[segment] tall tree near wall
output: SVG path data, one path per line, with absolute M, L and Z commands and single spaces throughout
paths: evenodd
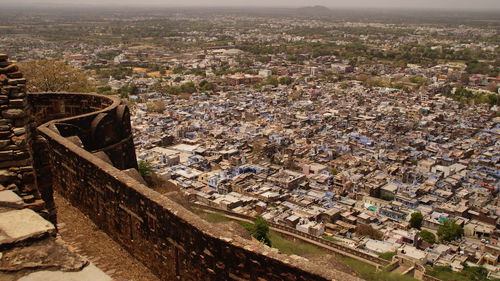
M 28 81 L 28 92 L 90 92 L 95 89 L 88 79 L 87 75 L 82 71 L 62 61 L 52 60 L 40 60 L 36 61 L 30 61 L 19 63 L 19 67 Z

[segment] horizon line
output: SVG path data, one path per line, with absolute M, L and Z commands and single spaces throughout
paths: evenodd
M 122 3 L 118 4 L 81 2 L 61 3 L 50 1 L 35 1 L 19 5 L 19 3 L 6 3 L 2 4 L 2 8 L 16 8 L 21 9 L 24 7 L 28 6 L 46 9 L 52 9 L 76 7 L 95 8 L 111 8 L 115 9 L 126 8 L 157 8 L 180 9 L 240 9 L 244 8 L 265 9 L 294 9 L 318 7 L 323 7 L 328 8 L 332 13 L 336 10 L 363 11 L 421 11 L 452 12 L 487 12 L 491 13 L 500 12 L 500 7 L 496 8 L 469 8 L 429 7 L 385 7 L 367 6 L 363 7 L 338 5 L 334 6 L 318 5 L 279 5 L 275 6 L 259 5 L 250 5 L 246 4 L 242 5 L 198 5 L 190 4 L 180 5 L 178 4 L 174 5 L 166 3 Z

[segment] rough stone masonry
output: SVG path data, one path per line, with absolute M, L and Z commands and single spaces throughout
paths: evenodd
M 16 64 L 9 62 L 8 56 L 4 54 L 0 54 L 0 190 L 11 190 L 20 195 L 27 207 L 46 215 L 45 206 L 37 189 L 36 182 L 31 160 L 28 140 L 29 130 L 29 108 L 26 97 L 26 80 L 20 72 Z

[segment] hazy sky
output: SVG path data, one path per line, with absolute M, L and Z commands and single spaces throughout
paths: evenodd
M 424 9 L 475 10 L 500 10 L 500 0 L 346 0 L 254 0 L 250 1 L 246 0 L 86 0 L 82 1 L 68 0 L 14 0 L 17 7 L 20 3 L 57 4 L 73 5 L 77 4 L 82 5 L 86 4 L 93 5 L 134 6 L 162 5 L 167 6 L 201 6 L 205 7 L 210 6 L 254 6 L 293 7 L 321 5 L 333 8 L 337 7 L 342 8 L 399 8 L 404 9 L 413 8 Z M 0 2 L 10 2 L 10 0 L 0 0 Z

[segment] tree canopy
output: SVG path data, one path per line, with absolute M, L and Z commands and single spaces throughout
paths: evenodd
M 436 243 L 436 238 L 435 234 L 431 232 L 426 230 L 423 230 L 419 232 L 419 236 L 426 242 L 430 244 L 432 244 Z
M 28 90 L 31 92 L 90 92 L 94 90 L 93 86 L 89 81 L 87 75 L 82 71 L 62 61 L 52 60 L 38 60 L 19 63 L 19 67 L 28 81 Z
M 438 236 L 441 241 L 451 241 L 456 240 L 464 235 L 464 229 L 453 220 L 445 220 L 442 224 L 438 229 L 437 232 Z
M 410 222 L 410 226 L 413 228 L 420 229 L 422 225 L 423 220 L 423 216 L 420 212 L 416 212 L 411 214 Z
M 263 243 L 269 246 L 272 246 L 271 241 L 268 236 L 269 231 L 269 227 L 267 221 L 263 218 L 261 216 L 257 216 L 255 219 L 254 224 L 254 228 L 252 232 L 252 236 Z

